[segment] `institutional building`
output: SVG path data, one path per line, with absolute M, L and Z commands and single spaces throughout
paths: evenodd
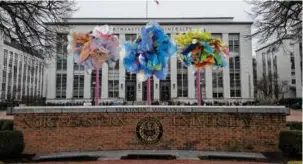
M 286 40 L 279 48 L 273 48 L 271 45 L 275 43 L 269 44 L 256 50 L 257 76 L 259 80 L 265 77 L 271 79 L 272 85 L 273 86 L 268 88 L 273 91 L 275 90 L 273 81 L 274 83 L 276 80 L 281 87 L 282 82 L 286 82 L 286 86 L 280 92 L 282 98 L 302 98 L 302 42 L 294 43 L 290 40 Z
M 13 99 L 19 101 L 31 97 L 31 99 L 39 97 L 40 98 L 44 97 L 45 90 L 44 86 L 45 76 L 45 68 L 44 63 L 42 58 L 37 55 L 33 55 L 32 53 L 28 53 L 27 51 L 21 50 L 20 46 L 15 42 L 11 41 L 8 37 L 5 37 L 0 31 L 0 85 L 0 101 L 6 101 L 9 99 Z
M 121 43 L 128 41 L 133 41 L 140 32 L 140 29 L 149 21 L 154 20 L 159 22 L 171 39 L 174 39 L 177 34 L 196 28 L 210 32 L 216 37 L 223 40 L 224 43 L 229 46 L 230 54 L 229 67 L 222 70 L 215 70 L 211 68 L 207 68 L 201 71 L 201 79 L 202 99 L 206 101 L 250 101 L 254 99 L 253 71 L 252 66 L 252 41 L 244 36 L 251 34 L 251 28 L 252 22 L 234 22 L 232 17 L 221 17 L 219 18 L 151 18 L 149 19 L 141 18 L 71 18 L 59 24 L 64 25 L 69 25 L 69 28 L 58 34 L 57 59 L 53 59 L 48 66 L 46 83 L 47 91 L 46 97 L 48 102 L 70 102 L 89 101 L 92 99 L 95 81 L 95 73 L 90 74 L 86 72 L 84 68 L 74 63 L 73 54 L 68 54 L 67 47 L 67 37 L 70 32 L 89 32 L 97 25 L 102 25 L 107 24 L 113 27 L 114 33 L 118 36 Z M 190 102 L 192 103 L 196 101 L 196 75 L 193 67 L 187 68 L 182 66 L 175 55 L 169 60 L 169 72 L 168 77 L 164 80 L 159 80 L 154 77 L 151 81 L 151 100 L 165 101 L 170 100 Z M 126 72 L 121 58 L 118 62 L 115 68 L 109 68 L 105 63 L 100 72 L 100 102 L 122 100 L 140 102 L 143 104 L 146 99 L 146 82 L 139 82 L 134 74 L 130 74 Z M 55 25 L 48 23 L 49 26 Z

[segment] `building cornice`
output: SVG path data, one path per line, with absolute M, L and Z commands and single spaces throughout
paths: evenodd
M 233 21 L 233 17 L 203 17 L 199 18 L 68 18 L 63 20 L 65 21 L 55 23 L 49 22 L 45 22 L 46 25 L 98 25 L 102 24 L 117 25 L 145 25 L 147 22 L 151 21 L 155 21 L 159 22 L 161 25 L 175 25 L 202 24 L 200 25 L 209 24 L 220 24 L 224 25 L 228 24 L 235 25 L 250 25 L 254 22 L 248 21 Z

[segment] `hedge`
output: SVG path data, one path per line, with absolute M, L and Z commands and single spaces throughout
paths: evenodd
M 302 130 L 302 122 L 296 121 L 289 121 L 291 122 L 287 122 L 286 126 L 290 128 L 290 130 Z
M 0 120 L 0 131 L 9 130 L 13 130 L 13 120 Z
M 302 154 L 302 131 L 298 130 L 284 130 L 280 132 L 279 143 L 279 147 L 283 152 L 284 153 L 290 156 L 293 156 Z
M 10 130 L 6 131 L 0 131 L 0 156 L 6 157 L 10 157 L 18 155 L 23 152 L 24 148 L 24 141 L 22 132 L 18 131 L 15 131 Z

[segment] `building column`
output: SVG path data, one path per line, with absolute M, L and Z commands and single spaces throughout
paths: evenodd
M 212 78 L 212 68 L 208 67 L 206 68 L 205 69 L 205 84 L 206 96 L 207 100 L 209 97 L 209 99 L 213 98 L 213 93 Z
M 116 62 L 119 62 L 119 98 L 121 98 L 126 99 L 125 94 L 125 72 L 126 74 L 125 68 L 123 64 L 123 58 L 120 57 L 118 61 Z M 121 34 L 120 33 L 119 38 L 120 43 L 124 43 L 125 39 L 125 34 Z
M 252 51 L 248 51 L 252 49 L 252 43 L 251 39 L 247 38 L 245 38 L 245 35 L 250 34 L 250 30 L 248 33 L 240 34 L 239 40 L 240 46 L 240 54 L 239 52 L 240 58 L 240 69 L 241 89 L 241 96 L 243 99 L 252 98 L 253 98 L 253 78 L 252 55 Z M 249 78 L 250 76 L 250 80 L 249 82 Z
M 73 55 L 67 55 L 67 82 L 68 82 L 66 86 L 66 98 L 68 99 L 72 99 L 73 97 L 73 86 L 74 70 L 74 62 Z
M 295 61 L 295 75 L 296 85 L 295 83 L 296 89 L 296 96 L 297 98 L 302 97 L 302 77 L 301 70 L 302 72 L 301 68 L 300 63 L 302 59 L 301 59 L 302 57 L 300 53 L 300 51 L 299 44 L 303 44 L 301 43 L 296 43 L 293 48 Z
M 46 98 L 49 99 L 55 99 L 56 97 L 56 60 L 55 58 L 51 58 L 46 66 L 45 71 L 45 76 L 47 80 L 45 82 Z M 25 85 L 25 93 L 27 96 L 27 85 Z M 27 81 L 27 77 L 26 75 L 26 79 Z M 25 69 L 27 69 L 26 67 Z M 27 70 L 26 71 L 27 73 Z
M 136 80 L 137 87 L 136 92 L 136 100 L 138 101 L 142 101 L 143 97 L 142 99 L 142 82 L 138 80 L 138 77 Z
M 195 75 L 194 77 L 195 70 L 193 66 L 191 64 L 191 66 L 187 68 L 187 72 L 188 84 L 188 98 L 194 99 L 195 97 L 195 91 L 196 87 L 192 87 L 195 86 Z
M 5 55 L 0 55 L 0 64 L 1 62 L 0 67 L 0 85 L 1 83 L 0 92 L 0 100 L 3 99 L 5 99 L 5 97 L 1 97 L 2 95 L 2 90 L 3 92 L 2 87 L 2 83 L 6 83 L 3 81 L 3 76 L 4 64 L 3 66 L 4 62 L 4 56 Z M 4 54 L 4 36 L 2 32 L 0 30 L 0 52 L 3 54 Z
M 223 97 L 227 99 L 231 98 L 230 97 L 230 83 L 229 66 L 225 68 L 223 68 Z M 223 33 L 222 36 L 222 40 L 224 44 L 228 47 L 229 40 L 228 35 L 228 33 Z M 229 59 L 227 58 L 228 61 L 227 62 L 229 65 Z
M 154 101 L 160 100 L 160 90 L 159 92 L 160 84 L 160 80 L 156 77 L 154 76 L 153 78 L 154 92 L 153 96 L 155 97 L 153 97 Z M 151 99 L 152 101 L 152 98 Z
M 108 66 L 105 62 L 102 66 L 102 83 L 101 88 L 102 86 L 101 95 L 101 101 L 103 101 L 103 99 L 108 99 Z
M 177 61 L 178 63 L 177 58 L 177 53 L 175 53 L 170 59 L 170 70 L 171 86 L 171 97 L 172 99 L 177 98 Z M 171 37 L 173 41 L 174 39 L 176 35 L 177 34 L 172 34 L 172 36 Z

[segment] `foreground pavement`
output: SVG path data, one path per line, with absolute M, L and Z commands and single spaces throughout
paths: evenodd
M 205 160 L 110 160 L 106 161 L 94 161 L 86 162 L 88 161 L 76 162 L 41 162 L 41 164 L 269 164 L 271 163 L 261 162 L 254 162 L 236 161 L 229 161 L 223 160 L 225 161 Z M 25 164 L 33 164 L 31 163 L 22 163 Z M 40 162 L 36 162 L 34 163 L 38 163 Z

